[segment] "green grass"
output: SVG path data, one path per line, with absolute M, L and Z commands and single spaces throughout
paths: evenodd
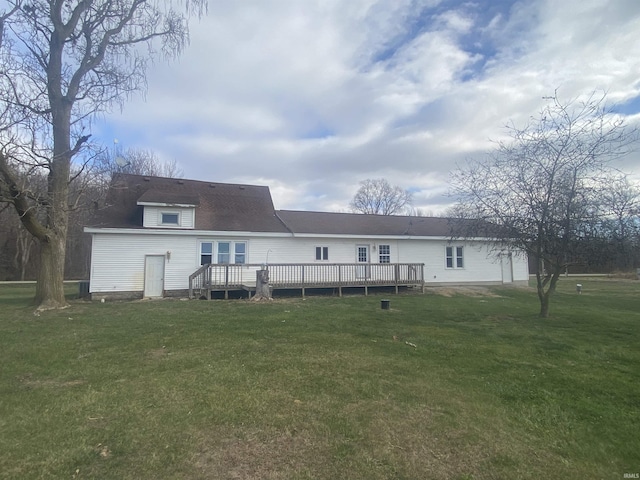
M 618 478 L 640 470 L 640 281 L 564 277 L 552 302 L 552 319 L 540 320 L 534 289 L 490 289 L 489 294 L 444 296 L 435 294 L 390 296 L 391 310 L 380 310 L 380 296 L 294 298 L 265 303 L 242 301 L 182 301 L 176 300 L 93 303 L 73 300 L 71 308 L 33 315 L 32 287 L 0 286 L 0 478 L 227 479 L 550 479 Z M 583 295 L 574 293 L 577 282 L 583 284 Z

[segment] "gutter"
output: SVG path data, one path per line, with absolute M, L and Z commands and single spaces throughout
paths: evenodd
M 292 237 L 295 237 L 296 235 L 294 231 L 290 228 L 278 214 L 276 210 L 274 210 L 274 214 L 275 216 L 281 223 L 290 233 Z

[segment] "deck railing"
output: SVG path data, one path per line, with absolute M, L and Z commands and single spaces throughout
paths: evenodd
M 256 271 L 265 268 L 269 271 L 270 284 L 271 288 L 300 288 L 304 294 L 304 288 L 327 288 L 338 287 L 340 295 L 343 287 L 364 287 L 366 294 L 368 286 L 395 286 L 397 291 L 398 286 L 424 286 L 424 264 L 414 263 L 366 264 L 362 263 L 344 264 L 315 264 L 209 264 L 201 267 L 189 277 L 189 297 L 202 296 L 209 298 L 212 290 L 220 290 L 255 289 Z

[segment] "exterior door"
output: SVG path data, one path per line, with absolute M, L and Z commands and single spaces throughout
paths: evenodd
M 503 284 L 512 283 L 513 281 L 512 258 L 512 253 L 504 253 L 500 255 L 502 272 L 502 280 Z
M 369 256 L 369 245 L 358 245 L 356 248 L 356 262 L 363 265 L 358 265 L 356 268 L 356 278 L 361 279 L 368 278 L 370 277 Z
M 145 257 L 145 271 L 144 294 L 145 297 L 162 297 L 164 289 L 164 279 L 165 255 L 150 255 Z

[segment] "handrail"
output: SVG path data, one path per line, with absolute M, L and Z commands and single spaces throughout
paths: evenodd
M 207 280 L 209 268 L 212 264 L 204 264 L 198 269 L 193 273 L 189 275 L 189 298 L 194 298 L 194 290 L 198 289 L 201 296 L 203 290 L 208 286 L 206 280 Z M 210 288 L 208 290 L 210 293 Z
M 255 271 L 264 268 L 269 270 L 271 288 L 299 288 L 336 287 L 387 286 L 397 286 L 420 285 L 424 286 L 424 263 L 385 263 L 381 264 L 367 263 L 284 263 L 282 264 L 205 264 L 189 276 L 189 294 L 192 299 L 195 289 L 201 294 L 205 293 L 209 299 L 211 290 L 219 289 L 225 290 L 255 287 Z

